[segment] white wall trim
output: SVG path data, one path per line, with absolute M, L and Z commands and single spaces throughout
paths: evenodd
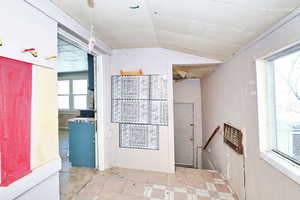
M 64 27 L 65 27 L 73 32 L 87 41 L 89 40 L 89 35 L 90 37 L 89 31 L 82 27 L 78 22 L 68 15 L 55 5 L 51 2 L 49 0 L 45 1 L 37 0 L 23 0 L 38 10 L 46 15 L 50 18 L 54 20 L 58 23 Z M 111 48 L 102 41 L 98 39 L 97 38 L 96 44 L 96 48 L 100 49 L 103 53 L 110 54 L 111 52 Z
M 102 171 L 105 170 L 105 161 L 106 163 L 105 154 L 105 138 L 104 134 L 105 130 L 104 115 L 104 106 L 105 108 L 104 101 L 104 84 L 105 86 L 104 79 L 105 81 L 103 67 L 104 67 L 103 60 L 103 56 L 97 56 L 97 77 L 96 81 L 97 95 L 97 113 L 96 111 L 97 119 L 97 147 L 96 147 L 98 150 L 97 155 L 97 163 L 98 169 Z
M 35 169 L 29 174 L 13 183 L 6 187 L 0 187 L 0 199 L 11 200 L 21 195 L 35 186 L 40 183 L 47 178 L 56 173 L 61 169 L 61 160 L 58 158 L 46 164 L 41 167 Z

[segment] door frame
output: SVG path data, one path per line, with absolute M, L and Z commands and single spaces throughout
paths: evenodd
M 193 142 L 192 148 L 193 156 L 193 163 L 192 165 L 176 164 L 176 157 L 175 160 L 175 166 L 187 167 L 192 168 L 196 168 L 195 161 L 195 112 L 194 108 L 195 110 L 195 106 L 194 104 L 196 103 L 190 102 L 176 102 L 172 103 L 174 104 L 174 121 L 175 119 L 175 104 L 187 104 L 192 105 L 192 119 L 193 123 L 192 121 L 193 126 L 192 130 Z M 174 142 L 175 140 L 175 123 L 174 125 Z M 174 143 L 174 152 L 176 148 L 176 146 L 175 141 Z
M 99 122 L 100 124 L 104 121 L 103 116 L 104 115 L 99 115 L 99 110 L 97 109 L 101 109 L 101 104 L 103 101 L 102 97 L 103 98 L 104 98 L 102 94 L 103 88 L 103 84 L 98 83 L 102 77 L 103 78 L 102 70 L 103 67 L 102 63 L 103 53 L 99 52 L 96 48 L 91 52 L 89 52 L 88 43 L 87 43 L 83 41 L 79 37 L 60 27 L 59 26 L 57 33 L 57 39 L 59 38 L 84 51 L 94 56 L 94 98 L 93 96 L 94 102 L 94 106 L 95 117 L 94 115 L 95 123 L 95 132 L 94 130 L 95 138 L 95 169 L 104 170 L 104 159 L 102 154 L 104 151 L 104 147 L 102 149 L 98 147 L 101 146 L 105 146 L 101 143 L 104 139 L 104 135 L 99 135 L 99 131 L 103 131 L 102 129 L 98 130 L 100 126 L 99 127 Z

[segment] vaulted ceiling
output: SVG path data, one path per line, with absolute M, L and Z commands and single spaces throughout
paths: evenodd
M 210 58 L 222 60 L 229 58 L 232 54 L 252 40 L 288 14 L 300 5 L 300 0 L 94 0 L 95 5 L 93 10 L 87 6 L 87 0 L 51 0 L 57 5 L 74 18 L 86 28 L 89 28 L 91 24 L 95 25 L 96 36 L 112 48 L 162 47 L 183 52 Z M 139 5 L 138 9 L 132 9 L 129 7 Z

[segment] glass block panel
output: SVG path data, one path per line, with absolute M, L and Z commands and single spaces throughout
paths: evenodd
M 111 117 L 112 123 L 117 123 L 121 122 L 121 100 L 112 100 L 111 111 L 112 109 Z
M 124 100 L 126 101 L 121 101 L 121 118 L 121 122 L 127 122 L 138 123 L 139 121 L 139 103 L 135 101 L 128 101 Z
M 151 114 L 151 119 L 150 124 L 165 126 L 169 125 L 168 124 L 168 102 L 166 101 L 151 101 L 151 111 L 150 116 Z
M 153 75 L 131 76 L 120 76 L 112 76 L 112 122 L 117 123 L 126 123 L 145 124 L 164 125 L 168 125 L 168 111 L 167 100 L 168 94 L 167 90 L 168 88 L 166 75 Z
M 168 92 L 167 91 L 168 87 L 167 82 L 167 76 L 165 75 L 151 75 L 151 81 L 150 86 L 151 84 L 150 95 L 150 99 L 155 100 L 167 100 L 168 96 Z
M 119 123 L 145 123 L 145 124 L 149 123 L 149 114 L 150 104 L 149 100 L 113 100 L 112 103 L 112 122 Z
M 139 99 L 149 99 L 150 97 L 150 76 L 139 76 Z
M 150 77 L 148 76 L 112 76 L 112 98 L 115 99 L 149 99 Z
M 138 99 L 139 97 L 139 78 L 134 76 L 129 76 L 127 77 L 122 77 L 122 99 Z
M 123 124 L 119 124 L 120 134 L 120 147 L 127 148 L 149 149 L 159 150 L 159 128 L 158 126 L 146 125 Z
M 122 76 L 112 76 L 112 99 L 122 99 L 122 89 L 121 91 L 122 85 Z

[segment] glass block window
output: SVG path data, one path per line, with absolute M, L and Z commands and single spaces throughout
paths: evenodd
M 120 147 L 125 148 L 151 149 L 155 150 L 159 149 L 159 126 L 168 126 L 168 83 L 166 75 L 142 75 L 140 76 L 112 76 L 112 102 L 111 106 L 112 114 L 111 119 L 113 123 L 119 123 L 120 135 L 119 134 L 120 143 Z
M 150 89 L 150 76 L 112 76 L 112 98 L 115 99 L 143 99 L 141 100 L 149 99 L 150 93 L 149 95 Z
M 121 95 L 122 89 L 122 76 L 112 76 L 111 81 L 111 85 L 112 91 L 111 93 L 112 99 L 122 99 L 122 93 Z
M 151 117 L 150 124 L 156 125 L 167 126 L 168 124 L 168 102 L 166 101 L 151 101 L 151 106 L 150 115 Z
M 62 81 L 58 81 L 58 105 L 59 109 L 69 109 L 70 107 L 69 103 L 70 101 L 69 97 L 70 95 L 70 81 L 68 80 L 60 80 Z
M 168 87 L 167 82 L 167 76 L 165 75 L 152 75 L 151 78 L 151 83 L 150 99 L 155 100 L 167 100 L 168 96 L 168 92 L 167 91 Z
M 120 147 L 125 148 L 132 148 L 149 149 L 158 150 L 159 148 L 159 127 L 157 126 L 149 125 L 145 125 L 125 124 L 121 124 L 119 125 L 120 137 Z
M 150 101 L 148 100 L 113 100 L 112 103 L 112 122 L 119 123 L 141 123 L 148 124 L 149 122 L 149 117 Z
M 140 76 L 112 76 L 112 123 L 128 123 L 145 124 L 149 124 L 167 126 L 168 124 L 167 84 L 167 75 L 144 75 Z

